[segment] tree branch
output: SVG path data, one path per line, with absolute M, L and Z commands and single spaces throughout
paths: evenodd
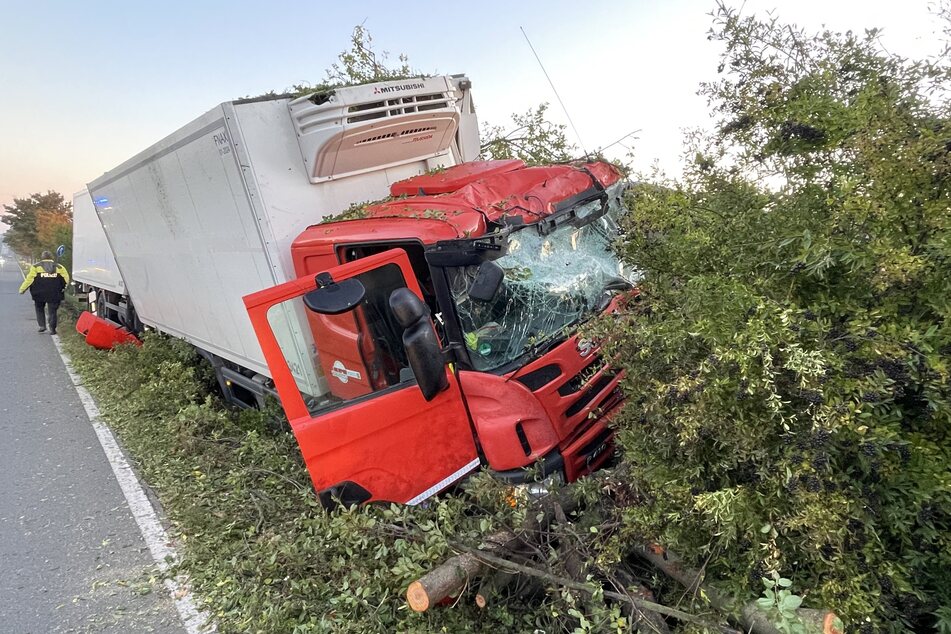
M 628 603 L 639 609 L 669 616 L 684 622 L 700 625 L 727 634 L 737 634 L 736 630 L 714 623 L 695 615 L 673 608 L 625 594 L 609 591 L 583 583 L 549 573 L 524 564 L 516 563 L 488 553 L 478 549 L 459 544 L 453 544 L 454 548 L 468 554 L 485 563 L 501 569 L 507 569 L 540 579 L 556 585 L 594 595 L 601 592 L 605 597 Z

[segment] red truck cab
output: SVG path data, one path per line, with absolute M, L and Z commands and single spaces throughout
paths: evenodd
M 580 323 L 614 308 L 618 295 L 632 289 L 633 280 L 613 251 L 625 184 L 616 168 L 604 162 L 533 167 L 513 160 L 470 162 L 393 184 L 390 200 L 367 206 L 348 218 L 309 227 L 294 241 L 291 251 L 298 279 L 244 298 L 277 389 L 317 491 L 326 504 L 377 501 L 417 504 L 483 465 L 513 482 L 524 481 L 530 466 L 535 476 L 575 479 L 601 466 L 614 453 L 610 420 L 622 400 L 618 377 L 598 354 L 598 346 L 577 336 Z M 310 349 L 310 358 L 284 356 L 290 349 Z M 284 346 L 291 336 L 307 345 Z

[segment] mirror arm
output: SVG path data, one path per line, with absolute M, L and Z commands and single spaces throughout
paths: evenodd
M 441 349 L 444 364 L 448 364 L 452 363 L 458 366 L 461 365 L 468 367 L 468 356 L 465 352 L 465 345 L 459 342 L 450 342 L 447 346 Z

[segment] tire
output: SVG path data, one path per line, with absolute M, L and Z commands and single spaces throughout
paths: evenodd
M 109 310 L 106 305 L 107 300 L 107 296 L 106 291 L 100 289 L 97 294 L 97 304 L 98 316 L 104 318 L 109 319 Z

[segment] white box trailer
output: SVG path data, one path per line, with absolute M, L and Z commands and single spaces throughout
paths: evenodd
M 242 301 L 244 295 L 295 278 L 290 245 L 302 230 L 357 203 L 386 197 L 392 182 L 475 158 L 479 151 L 478 126 L 466 76 L 455 75 L 386 82 L 345 88 L 293 98 L 279 96 L 225 102 L 87 185 L 89 193 L 121 277 L 108 287 L 132 300 L 137 318 L 145 325 L 186 340 L 215 357 L 262 376 L 270 375 Z M 100 281 L 84 274 L 81 280 L 94 288 Z M 287 315 L 287 329 L 298 330 L 295 319 Z M 308 376 L 305 383 L 322 382 L 322 377 Z M 94 233 L 78 226 L 80 236 Z M 300 350 L 301 361 L 313 352 Z M 79 223 L 87 222 L 85 214 L 76 216 Z
M 119 272 L 117 264 L 97 215 L 89 191 L 85 188 L 73 195 L 73 232 L 72 275 L 74 280 L 94 288 L 108 291 L 120 295 L 125 293 L 124 283 Z

